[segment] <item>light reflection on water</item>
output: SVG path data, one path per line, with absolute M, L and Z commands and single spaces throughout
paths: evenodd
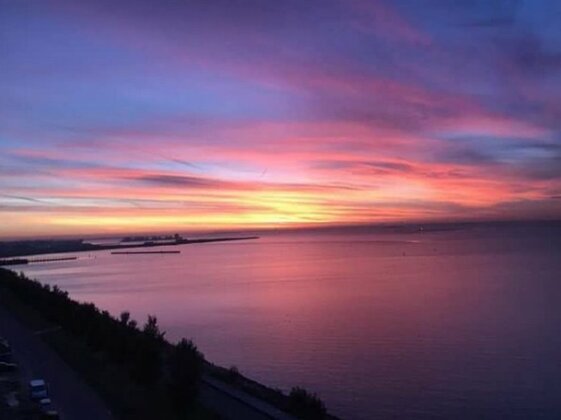
M 181 254 L 157 255 L 112 255 L 108 252 L 82 253 L 77 261 L 30 265 L 22 270 L 31 276 L 66 289 L 76 299 L 93 302 L 115 314 L 127 309 L 141 322 L 149 314 L 156 314 L 168 338 L 192 337 L 210 361 L 227 366 L 235 365 L 245 374 L 268 385 L 286 390 L 296 384 L 317 392 L 326 401 L 329 409 L 344 418 L 557 418 L 561 416 L 561 304 L 561 231 L 558 227 L 491 228 L 446 232 L 398 234 L 358 234 L 354 232 L 273 234 L 251 242 L 181 245 Z

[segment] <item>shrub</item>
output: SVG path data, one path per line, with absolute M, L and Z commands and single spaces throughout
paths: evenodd
M 310 393 L 304 389 L 299 387 L 294 387 L 289 394 L 289 408 L 291 412 L 299 418 L 309 420 L 318 420 L 325 419 L 326 415 L 326 409 L 324 404 L 319 397 L 315 394 Z
M 170 396 L 174 405 L 179 412 L 195 399 L 198 393 L 199 383 L 203 366 L 203 356 L 191 340 L 183 339 L 171 349 L 169 360 L 169 383 L 168 385 Z
M 225 378 L 227 382 L 233 383 L 237 382 L 241 376 L 239 371 L 237 367 L 235 366 L 231 366 L 228 370 Z

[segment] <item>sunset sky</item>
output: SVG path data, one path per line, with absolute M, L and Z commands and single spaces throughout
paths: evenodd
M 0 0 L 0 237 L 117 233 L 139 231 L 161 232 L 399 221 L 541 219 L 561 218 L 561 1 L 365 1 L 361 0 L 221 1 Z

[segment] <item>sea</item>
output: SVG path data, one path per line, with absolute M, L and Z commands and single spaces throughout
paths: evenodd
M 126 309 L 141 325 L 148 315 L 155 315 L 168 340 L 192 339 L 208 360 L 226 367 L 236 366 L 243 375 L 286 392 L 296 385 L 318 394 L 332 414 L 347 419 L 561 419 L 561 223 L 544 222 L 540 223 L 495 223 L 337 228 L 259 232 L 260 239 L 234 242 L 194 244 L 160 248 L 179 250 L 179 254 L 112 255 L 109 251 L 74 253 L 78 260 L 30 264 L 16 269 L 42 282 L 61 287 L 77 300 L 91 302 L 117 316 Z

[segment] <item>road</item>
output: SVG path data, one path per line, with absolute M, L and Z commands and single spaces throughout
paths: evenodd
M 247 420 L 296 420 L 296 418 L 285 413 L 273 406 L 248 394 L 212 378 L 208 376 L 204 376 L 200 392 L 200 399 L 202 403 L 216 412 L 222 419 L 229 420 L 236 420 L 240 419 Z
M 0 304 L 0 335 L 7 339 L 11 345 L 14 356 L 21 370 L 23 379 L 28 380 L 33 377 L 45 379 L 49 385 L 49 390 L 53 404 L 59 412 L 62 420 L 108 420 L 113 418 L 107 406 L 89 385 L 84 382 L 54 351 L 27 327 L 22 324 L 8 311 Z

